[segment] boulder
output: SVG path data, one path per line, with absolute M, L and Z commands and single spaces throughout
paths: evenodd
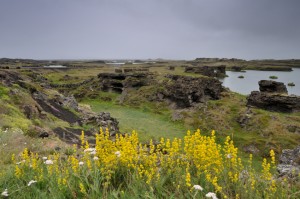
M 196 104 L 205 102 L 210 99 L 217 100 L 215 99 L 220 99 L 220 95 L 223 90 L 222 83 L 218 80 L 213 78 L 203 77 L 195 77 L 175 75 L 167 75 L 166 77 L 171 79 L 170 83 L 165 86 L 163 96 L 176 104 L 178 108 L 185 108 L 190 107 Z
M 247 105 L 249 106 L 253 106 L 267 110 L 273 111 L 284 112 L 299 112 L 300 110 L 300 97 L 292 95 L 290 96 L 278 94 L 271 94 L 266 92 L 252 91 L 250 95 L 247 98 Z
M 291 178 L 299 176 L 300 172 L 300 146 L 299 146 L 294 149 L 284 149 L 282 152 L 282 153 L 279 158 L 279 163 L 277 166 L 277 171 L 278 171 L 280 176 L 284 176 L 291 177 Z
M 71 95 L 71 96 L 56 95 L 55 98 L 56 103 L 57 103 L 67 108 L 70 108 L 75 110 L 78 111 L 78 103 L 74 96 Z
M 117 133 L 119 133 L 119 128 L 118 126 L 119 122 L 114 118 L 110 116 L 110 113 L 106 112 L 101 112 L 98 114 L 93 114 L 91 113 L 87 115 L 83 116 L 82 120 L 80 121 L 84 124 L 89 124 L 94 125 L 98 127 L 98 129 L 101 128 L 105 131 L 106 128 L 108 128 L 111 136 L 113 136 Z
M 259 88 L 260 92 L 277 93 L 281 93 L 285 94 L 289 93 L 287 91 L 287 89 L 283 82 L 278 82 L 270 80 L 262 80 L 260 81 L 259 82 Z

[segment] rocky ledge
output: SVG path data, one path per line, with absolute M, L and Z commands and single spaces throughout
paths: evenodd
M 263 80 L 259 82 L 260 89 L 259 87 L 260 91 L 252 91 L 250 95 L 247 98 L 247 105 L 256 107 L 261 108 L 266 110 L 282 112 L 299 112 L 300 110 L 300 98 L 299 96 L 291 95 L 287 95 L 287 91 L 286 87 L 283 83 L 267 80 Z

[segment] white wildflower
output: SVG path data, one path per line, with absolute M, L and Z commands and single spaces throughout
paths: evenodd
M 84 165 L 84 162 L 80 161 L 79 164 L 80 166 Z
M 99 158 L 95 156 L 93 159 L 94 160 L 99 160 Z
M 83 151 L 85 152 L 92 152 L 97 150 L 94 148 L 88 148 Z
M 22 160 L 22 161 L 15 163 L 18 165 L 25 162 L 25 160 Z
M 29 182 L 27 186 L 31 186 L 31 184 L 33 184 L 37 182 L 38 181 L 33 180 L 29 181 Z
M 192 187 L 196 190 L 204 191 L 203 190 L 203 188 L 199 185 L 195 185 Z
M 116 151 L 115 154 L 118 158 L 119 157 L 121 156 L 121 152 L 120 151 Z
M 47 165 L 52 165 L 53 163 L 53 161 L 51 160 L 46 160 L 44 163 Z
M 96 153 L 96 151 L 92 151 L 91 153 L 90 151 L 90 155 L 95 155 Z
M 43 160 L 47 160 L 49 158 L 45 157 L 42 157 Z
M 6 188 L 1 194 L 1 196 L 8 197 L 9 195 L 8 194 L 8 190 Z
M 214 199 L 218 199 L 215 193 L 211 192 L 210 192 L 206 194 L 206 197 Z
M 232 155 L 231 154 L 227 154 L 226 158 L 227 157 L 229 159 L 233 158 L 232 157 Z

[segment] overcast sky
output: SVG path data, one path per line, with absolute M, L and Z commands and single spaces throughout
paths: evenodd
M 193 59 L 197 57 L 216 57 L 254 59 L 273 58 L 277 59 L 300 58 L 300 0 L 0 0 L 0 57 L 46 59 L 113 59 L 118 58 L 143 59 L 152 58 L 181 59 Z

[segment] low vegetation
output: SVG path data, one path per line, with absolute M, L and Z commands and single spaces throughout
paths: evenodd
M 278 77 L 276 76 L 269 76 L 270 79 L 278 79 Z
M 96 135 L 96 143 L 95 148 L 91 148 L 90 144 L 85 140 L 84 131 L 81 136 L 81 148 L 73 147 L 67 154 L 57 153 L 44 157 L 27 148 L 19 156 L 13 155 L 10 161 L 15 165 L 0 174 L 0 187 L 3 191 L 2 195 L 7 195 L 14 198 L 44 198 L 48 197 L 57 198 L 174 198 L 272 198 L 299 198 L 299 187 L 285 179 L 277 179 L 274 175 L 276 159 L 274 151 L 270 150 L 270 159 L 264 158 L 258 171 L 253 168 L 252 155 L 244 162 L 241 158 L 229 135 L 223 145 L 217 144 L 214 130 L 209 137 L 202 135 L 199 130 L 192 134 L 188 131 L 183 140 L 175 138 L 171 140 L 162 138 L 159 143 L 154 144 L 151 139 L 147 145 L 140 144 L 136 133 L 116 136 L 115 140 L 111 140 L 108 131 L 95 134 Z
M 22 81 L 5 80 L 6 74 L 0 85 L 0 157 L 0 193 L 3 197 L 18 198 L 207 198 L 299 198 L 299 179 L 285 179 L 277 176 L 275 155 L 281 154 L 282 149 L 291 149 L 298 145 L 300 140 L 300 113 L 279 113 L 246 106 L 247 102 L 246 96 L 228 91 L 220 93 L 220 99 L 203 101 L 179 109 L 173 102 L 156 95 L 164 89 L 163 85 L 171 81 L 164 76 L 170 74 L 197 77 L 204 77 L 199 74 L 185 73 L 185 67 L 199 62 L 172 61 L 172 69 L 167 61 L 141 65 L 126 64 L 121 67 L 108 66 L 102 63 L 75 63 L 68 70 L 50 69 L 43 68 L 14 70 L 17 65 L 7 70 L 11 76 L 16 72 L 18 77 L 22 77 Z M 45 93 L 47 101 L 59 99 L 59 95 L 72 96 L 81 104 L 76 109 L 62 105 L 61 107 L 83 118 L 91 113 L 107 112 L 119 122 L 119 129 L 122 134 L 115 137 L 109 137 L 107 132 L 96 133 L 96 145 L 93 132 L 102 124 L 88 124 L 70 123 L 57 115 L 44 111 L 34 99 L 33 95 Z M 103 89 L 97 79 L 97 73 L 114 73 L 116 68 L 129 69 L 146 67 L 159 84 L 152 84 L 131 88 L 121 93 Z M 81 128 L 87 131 L 81 137 L 81 145 L 71 146 L 54 134 L 53 130 L 59 127 L 76 129 L 75 143 L 79 143 Z M 252 63 L 241 60 L 219 60 L 215 63 L 203 62 L 208 65 L 216 66 L 225 64 L 233 67 L 242 63 L 243 69 L 248 69 Z M 39 135 L 44 131 L 49 132 L 49 137 L 42 139 Z M 199 128 L 203 130 L 185 134 L 186 129 L 194 130 Z M 266 66 L 257 65 L 254 66 L 264 70 Z M 129 134 L 135 128 L 140 136 L 135 133 Z M 214 131 L 210 134 L 210 129 L 216 129 L 217 137 Z

